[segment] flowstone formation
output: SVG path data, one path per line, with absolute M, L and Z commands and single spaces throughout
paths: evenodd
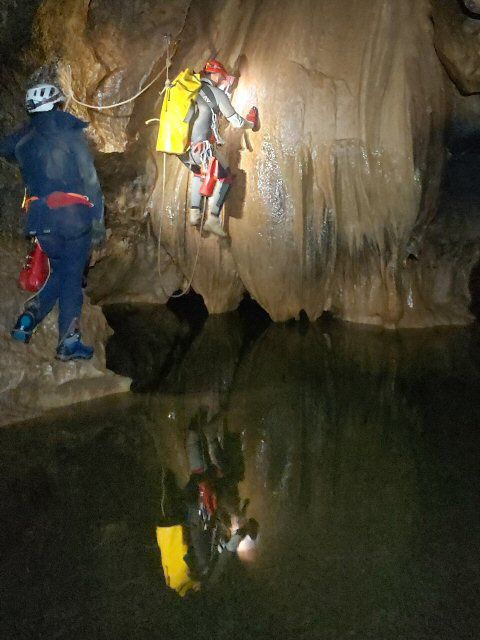
M 290 7 L 273 2 L 222 3 L 213 22 L 201 23 L 201 4 L 192 3 L 184 32 L 191 48 L 176 55 L 175 68 L 199 63 L 212 53 L 209 43 L 214 43 L 225 62 L 241 76 L 233 102 L 243 114 L 253 102 L 260 109 L 262 127 L 258 135 L 226 131 L 227 147 L 237 180 L 226 208 L 231 245 L 208 237 L 197 250 L 198 235 L 185 227 L 187 175 L 174 159 L 168 159 L 165 204 L 160 180 L 153 195 L 158 220 L 162 213 L 162 236 L 169 252 L 188 274 L 193 273 L 193 287 L 202 294 L 210 311 L 217 312 L 235 308 L 245 288 L 276 321 L 298 316 L 302 308 L 313 321 L 327 309 L 347 320 L 395 326 L 420 326 L 425 323 L 425 304 L 421 304 L 409 315 L 409 288 L 402 283 L 410 241 L 421 236 L 424 226 L 435 214 L 443 159 L 442 142 L 446 102 L 442 70 L 434 49 L 428 2 L 317 2 L 305 0 Z
M 90 291 L 95 301 L 165 302 L 174 291 L 191 283 L 212 314 L 235 310 L 246 291 L 277 321 L 297 318 L 303 310 L 314 321 L 326 310 L 343 319 L 394 328 L 470 322 L 468 280 L 478 256 L 471 230 L 455 244 L 451 235 L 457 213 L 451 199 L 445 204 L 441 182 L 446 165 L 444 139 L 458 92 L 477 92 L 475 40 L 479 25 L 470 2 L 466 9 L 456 0 L 357 0 L 305 0 L 289 5 L 273 0 L 177 0 L 170 2 L 107 0 L 39 1 L 32 43 L 25 58 L 31 67 L 55 63 L 62 85 L 84 102 L 103 106 L 130 98 L 159 74 L 159 79 L 142 96 L 115 109 L 96 111 L 70 101 L 68 109 L 91 123 L 91 136 L 99 154 L 98 167 L 107 197 L 107 223 L 113 235 L 107 245 L 107 256 L 92 273 Z M 144 123 L 159 113 L 162 100 L 167 34 L 172 38 L 170 78 L 187 66 L 199 70 L 207 58 L 215 54 L 240 78 L 232 101 L 242 115 L 254 104 L 260 109 L 261 129 L 255 134 L 224 128 L 225 150 L 236 178 L 224 212 L 229 241 L 203 236 L 187 225 L 189 174 L 175 157 L 165 157 L 155 152 L 156 126 Z
M 239 77 L 233 103 L 242 114 L 254 103 L 261 111 L 261 131 L 246 134 L 226 128 L 223 134 L 236 181 L 224 211 L 230 242 L 201 236 L 187 222 L 189 174 L 176 158 L 155 153 L 156 127 L 146 128 L 143 121 L 159 112 L 162 99 L 155 96 L 162 83 L 119 110 L 98 113 L 75 106 L 75 111 L 91 118 L 99 150 L 137 157 L 138 209 L 150 217 L 164 260 L 172 260 L 188 283 L 201 294 L 211 314 L 235 309 L 246 290 L 277 321 L 298 317 L 303 309 L 312 321 L 327 311 L 347 320 L 393 327 L 415 327 L 468 322 L 468 275 L 477 257 L 471 250 L 463 259 L 464 277 L 457 280 L 458 265 L 431 243 L 442 232 L 429 230 L 439 208 L 440 185 L 444 162 L 443 140 L 452 90 L 435 51 L 431 4 L 427 0 L 336 2 L 305 0 L 290 7 L 270 0 L 190 2 L 129 4 L 120 0 L 106 16 L 104 2 L 76 3 L 76 20 L 66 6 L 60 9 L 68 31 L 62 42 L 49 36 L 60 24 L 47 0 L 39 13 L 38 34 L 48 57 L 60 56 L 62 69 L 71 64 L 74 90 L 82 99 L 99 104 L 112 103 L 138 91 L 165 63 L 165 32 L 176 41 L 170 77 L 189 65 L 199 70 L 207 57 L 217 54 Z M 451 1 L 448 10 L 465 19 L 458 4 Z M 151 289 L 164 274 L 150 270 Z M 121 194 L 134 189 L 125 182 Z M 121 285 L 114 300 L 122 298 Z M 114 175 L 108 183 L 117 187 Z

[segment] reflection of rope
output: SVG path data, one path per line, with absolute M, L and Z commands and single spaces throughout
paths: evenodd
M 88 108 L 98 110 L 98 111 L 115 108 L 125 105 L 135 100 L 146 91 L 162 76 L 164 72 L 167 72 L 167 81 L 164 88 L 161 93 L 163 93 L 167 87 L 168 77 L 168 71 L 171 64 L 171 57 L 169 49 L 170 40 L 169 36 L 166 36 L 167 40 L 166 64 L 158 74 L 145 86 L 138 91 L 134 96 L 122 101 L 108 105 L 94 105 L 83 102 L 76 97 L 73 91 L 72 74 L 72 70 L 70 65 L 67 65 L 65 82 L 66 88 L 66 96 L 68 100 L 72 100 L 79 105 Z
M 158 275 L 161 276 L 161 247 L 162 225 L 162 219 L 165 212 L 165 193 L 166 171 L 166 155 L 164 152 L 163 157 L 163 164 L 162 187 L 162 191 L 161 210 L 159 220 L 159 227 L 157 237 L 157 267 Z
M 162 490 L 161 505 L 161 509 L 164 520 L 165 518 L 165 492 L 166 494 L 165 485 L 165 473 L 163 465 L 161 467 L 161 486 Z

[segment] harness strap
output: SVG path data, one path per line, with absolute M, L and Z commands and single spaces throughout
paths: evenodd
M 217 144 L 222 145 L 226 143 L 220 135 L 218 127 L 218 115 L 216 109 L 218 109 L 218 104 L 216 100 L 213 92 L 210 87 L 206 83 L 202 83 L 202 87 L 199 91 L 199 94 L 204 100 L 211 110 L 212 116 L 212 120 L 211 127 L 215 140 Z
M 60 208 L 66 206 L 77 204 L 83 205 L 92 208 L 94 205 L 86 195 L 68 192 L 62 192 L 58 191 L 50 194 L 46 197 L 46 203 L 49 208 L 52 209 Z
M 79 204 L 91 208 L 95 206 L 86 195 L 69 192 L 62 192 L 58 191 L 54 192 L 43 198 L 36 196 L 27 197 L 25 193 L 25 195 L 22 203 L 22 207 L 27 214 L 31 203 L 41 199 L 44 200 L 47 205 L 50 209 L 55 209 L 75 204 Z
M 29 208 L 32 202 L 33 202 L 40 199 L 39 197 L 35 196 L 27 197 L 25 193 L 22 203 L 22 210 L 23 208 L 27 214 L 29 209 Z

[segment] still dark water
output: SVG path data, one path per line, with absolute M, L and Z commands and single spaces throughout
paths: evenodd
M 0 637 L 5 640 L 70 639 L 284 639 L 479 639 L 480 587 L 480 333 L 478 327 L 394 333 L 327 322 L 310 325 L 268 325 L 258 317 L 254 328 L 235 314 L 209 319 L 193 331 L 151 310 L 146 315 L 132 310 L 115 318 L 127 328 L 111 352 L 112 365 L 133 375 L 138 393 L 73 407 L 42 420 L 0 431 L 0 590 L 1 608 Z M 184 600 L 165 588 L 154 531 L 175 508 L 175 484 L 182 487 L 188 476 L 184 450 L 185 426 L 201 409 L 217 416 L 223 438 L 237 444 L 242 458 L 241 497 L 250 499 L 249 514 L 261 523 L 255 562 L 231 564 L 220 587 Z M 154 330 L 169 320 L 173 334 L 163 338 Z

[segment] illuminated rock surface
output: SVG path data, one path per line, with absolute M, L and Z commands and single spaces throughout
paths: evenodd
M 200 3 L 192 3 L 184 34 L 192 46 L 184 55 L 176 54 L 176 68 L 199 63 L 210 54 L 210 42 L 214 42 L 228 66 L 242 73 L 234 102 L 243 114 L 253 102 L 260 108 L 262 127 L 258 135 L 248 134 L 248 145 L 234 132 L 226 131 L 227 145 L 237 181 L 226 207 L 231 244 L 209 237 L 201 246 L 193 282 L 212 313 L 233 308 L 242 292 L 241 283 L 276 321 L 298 316 L 302 308 L 312 320 L 328 309 L 348 320 L 397 326 L 425 324 L 425 309 L 421 304 L 404 323 L 409 296 L 402 283 L 404 261 L 411 236 L 435 211 L 442 161 L 442 131 L 445 119 L 445 100 L 441 67 L 435 52 L 427 2 L 305 2 L 289 6 L 268 2 L 224 3 L 213 21 L 202 24 Z M 166 214 L 161 225 L 164 241 L 187 273 L 194 271 L 197 233 L 185 227 L 187 175 L 174 159 L 168 160 Z M 155 211 L 161 211 L 161 181 L 154 193 Z
M 477 262 L 480 207 L 471 178 L 476 165 L 465 158 L 462 143 L 472 144 L 479 126 L 479 96 L 461 98 L 460 93 L 479 92 L 477 49 L 480 22 L 455 0 L 358 0 L 305 0 L 290 4 L 269 0 L 224 1 L 177 0 L 173 2 L 84 0 L 35 0 L 23 3 L 1 3 L 1 129 L 7 132 L 22 120 L 23 88 L 31 72 L 42 64 L 59 69 L 59 79 L 65 84 L 71 66 L 74 92 L 84 101 L 104 105 L 131 97 L 165 66 L 166 32 L 176 41 L 170 77 L 188 65 L 199 70 L 207 57 L 217 54 L 240 78 L 233 101 L 243 115 L 253 103 L 260 108 L 261 130 L 245 135 L 225 127 L 226 149 L 236 180 L 224 213 L 231 240 L 203 237 L 187 224 L 189 174 L 176 158 L 155 153 L 156 126 L 145 126 L 145 120 L 159 114 L 163 77 L 139 98 L 115 111 L 99 113 L 71 103 L 68 109 L 91 122 L 90 134 L 97 151 L 97 164 L 106 195 L 108 226 L 111 232 L 104 259 L 91 272 L 89 292 L 95 302 L 165 303 L 174 291 L 192 286 L 203 298 L 211 315 L 235 309 L 247 291 L 276 321 L 298 318 L 303 309 L 312 321 L 326 311 L 351 322 L 374 324 L 389 328 L 463 324 L 470 322 L 470 275 Z M 11 236 L 18 232 L 17 213 L 21 182 L 17 171 L 0 164 L 1 232 Z M 470 179 L 442 185 L 444 169 L 449 180 L 470 172 Z M 13 24 L 21 38 L 11 40 Z
M 469 322 L 467 277 L 477 257 L 472 252 L 463 258 L 464 283 L 450 288 L 459 266 L 430 244 L 443 230 L 427 231 L 437 213 L 444 154 L 443 141 L 452 89 L 435 50 L 434 42 L 447 69 L 458 67 L 473 78 L 477 66 L 463 57 L 455 63 L 457 34 L 464 28 L 474 38 L 479 23 L 463 14 L 457 1 L 443 0 L 433 3 L 434 35 L 431 4 L 426 0 L 337 2 L 307 0 L 289 5 L 270 0 L 207 2 L 179 0 L 173 3 L 115 1 L 115 11 L 105 1 L 58 3 L 46 0 L 40 4 L 35 33 L 45 61 L 60 58 L 60 69 L 71 64 L 76 94 L 95 104 L 111 103 L 132 95 L 164 67 L 165 33 L 178 40 L 170 76 L 187 66 L 199 69 L 206 58 L 216 53 L 240 78 L 233 102 L 242 114 L 254 103 L 261 109 L 261 132 L 244 135 L 226 128 L 227 152 L 237 178 L 225 211 L 231 241 L 202 237 L 186 224 L 188 173 L 175 157 L 167 158 L 165 185 L 163 157 L 154 151 L 156 127 L 145 128 L 144 120 L 159 114 L 161 81 L 139 99 L 114 112 L 99 113 L 71 105 L 73 111 L 92 120 L 92 136 L 101 152 L 123 152 L 126 159 L 136 156 L 136 177 L 120 186 L 113 172 L 104 181 L 116 196 L 111 201 L 112 253 L 124 237 L 118 234 L 118 221 L 127 222 L 124 200 L 135 200 L 140 219 L 147 214 L 163 248 L 184 277 L 203 298 L 211 314 L 235 309 L 246 290 L 276 320 L 296 318 L 303 309 L 312 321 L 328 310 L 349 321 L 396 327 L 416 327 Z M 173 290 L 150 268 L 151 292 L 163 288 L 166 296 Z M 110 300 L 135 300 L 128 282 L 124 292 L 116 286 Z M 420 258 L 418 265 L 405 263 L 410 254 Z M 125 269 L 136 270 L 134 263 L 123 261 Z M 124 268 L 113 260 L 112 270 Z M 152 296 L 162 302 L 162 291 Z

